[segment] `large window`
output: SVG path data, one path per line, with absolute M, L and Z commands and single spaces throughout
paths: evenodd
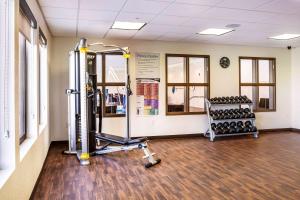
M 97 59 L 97 82 L 98 87 L 104 95 L 103 108 L 104 117 L 120 117 L 125 116 L 126 112 L 126 92 L 125 83 L 126 79 L 127 59 L 123 57 L 121 53 L 113 53 L 115 54 L 109 53 L 111 54 L 98 54 L 96 59 Z
M 168 115 L 193 114 L 201 114 L 205 113 L 205 98 L 209 98 L 209 92 L 210 88 L 209 79 L 209 56 L 193 55 L 166 54 L 166 96 L 167 96 L 166 100 L 167 108 L 166 112 Z
M 38 67 L 39 65 L 38 72 L 38 85 L 39 89 L 38 108 L 38 124 L 42 126 L 46 124 L 47 118 L 47 85 L 48 81 L 47 74 L 47 40 L 41 29 L 39 31 L 39 60 Z
M 36 105 L 35 96 L 35 86 L 36 88 L 35 78 L 36 72 L 34 58 L 35 57 L 34 50 L 34 30 L 37 26 L 37 23 L 30 9 L 25 0 L 20 0 L 19 23 L 19 121 L 20 129 L 19 135 L 20 143 L 22 143 L 26 138 L 31 136 L 29 133 L 33 130 L 35 115 L 35 110 L 34 105 Z
M 7 6 L 7 2 L 3 0 L 0 0 L 0 53 L 0 135 L 3 136 L 5 132 L 8 127 L 7 120 L 7 101 L 8 73 L 8 69 L 7 65 L 8 55 L 7 56 L 8 50 L 7 52 L 8 46 L 8 32 L 7 30 L 8 26 L 7 13 L 8 11 Z M 1 143 L 1 139 L 0 137 L 0 141 Z
M 276 58 L 264 58 L 244 57 L 240 57 L 240 94 L 248 96 L 252 100 L 254 104 L 254 111 L 259 112 L 276 111 Z

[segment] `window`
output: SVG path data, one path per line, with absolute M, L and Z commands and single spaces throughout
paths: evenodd
M 38 124 L 41 125 L 45 125 L 45 124 L 47 120 L 47 81 L 48 83 L 47 74 L 47 40 L 41 29 L 39 29 L 39 60 L 38 67 L 39 65 L 38 72 L 38 89 L 39 93 L 38 104 Z
M 205 98 L 209 98 L 209 56 L 193 55 L 166 54 L 166 105 L 167 103 L 166 110 L 167 115 L 194 114 L 201 114 L 205 113 Z
M 36 87 L 35 80 L 36 71 L 34 67 L 34 38 L 34 30 L 37 26 L 37 23 L 30 9 L 25 0 L 20 0 L 19 23 L 19 121 L 20 129 L 19 136 L 20 144 L 28 137 L 33 127 L 34 123 L 35 114 L 35 110 L 33 106 L 36 105 L 35 96 L 36 94 L 34 88 Z
M 276 111 L 276 58 L 262 58 L 244 57 L 240 57 L 240 95 L 245 95 L 249 97 L 253 101 L 254 105 L 254 111 L 259 112 Z
M 123 57 L 121 53 L 107 53 L 103 54 L 98 54 L 96 60 L 97 58 L 97 83 L 98 87 L 102 92 L 104 96 L 103 104 L 103 108 L 104 117 L 120 117 L 125 116 L 126 112 L 126 92 L 125 83 L 126 79 L 127 59 Z
M 15 111 L 15 94 L 14 96 L 15 71 L 14 67 L 15 61 L 14 34 L 14 10 L 15 6 L 13 1 L 5 0 L 0 0 L 0 68 L 0 136 L 0 188 L 4 185 L 9 178 L 13 172 L 15 168 L 15 144 Z
M 7 10 L 6 6 L 7 2 L 5 1 L 0 1 L 0 31 L 1 29 L 0 33 L 0 134 L 2 135 L 5 131 L 5 98 L 6 94 L 5 92 L 5 88 L 7 81 L 6 82 L 7 76 L 6 78 L 7 73 L 6 60 L 7 59 L 6 52 L 7 47 L 6 43 L 7 35 L 6 36 L 7 30 L 7 13 L 6 15 Z

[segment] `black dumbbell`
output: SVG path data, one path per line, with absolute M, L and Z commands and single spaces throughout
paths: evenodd
M 245 132 L 251 132 L 252 128 L 252 122 L 251 121 L 247 121 L 244 123 L 243 132 L 247 133 Z
M 250 117 L 250 113 L 244 113 L 244 118 L 250 118 L 249 115 Z
M 217 127 L 214 131 L 215 134 L 217 135 L 222 134 L 222 129 Z
M 222 128 L 223 126 L 223 122 L 222 124 L 221 122 L 217 124 L 217 128 Z
M 241 119 L 246 118 L 246 113 L 242 112 L 240 112 L 240 116 L 239 116 Z
M 249 132 L 256 132 L 257 130 L 258 129 L 254 126 L 253 125 L 251 121 L 246 121 L 245 124 L 245 126 L 249 128 Z
M 247 121 L 243 124 L 245 124 L 245 126 L 250 127 L 248 126 L 252 126 L 252 122 L 251 121 Z
M 236 132 L 236 127 L 237 129 L 236 124 L 236 122 L 231 122 L 230 124 L 229 133 L 232 134 Z
M 212 123 L 211 126 L 212 130 L 215 131 L 217 127 L 215 123 Z
M 242 121 L 238 121 L 237 124 L 237 126 L 243 126 L 244 125 Z
M 230 125 L 228 122 L 224 122 L 223 124 L 223 128 L 224 127 L 228 128 Z
M 246 113 L 250 113 L 251 112 L 249 108 L 245 108 L 244 111 Z
M 248 117 L 249 118 L 255 118 L 255 114 L 254 113 L 250 113 Z
M 236 127 L 237 125 L 237 123 L 235 122 L 230 122 L 230 127 Z
M 239 126 L 237 125 L 235 129 L 236 134 L 237 133 L 239 133 L 243 132 L 243 126 Z

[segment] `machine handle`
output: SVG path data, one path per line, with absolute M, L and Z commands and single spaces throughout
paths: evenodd
M 65 93 L 69 95 L 72 94 L 79 94 L 80 92 L 73 89 L 67 89 L 66 88 Z

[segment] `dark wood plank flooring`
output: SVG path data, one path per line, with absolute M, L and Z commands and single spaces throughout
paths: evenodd
M 223 139 L 211 142 L 204 138 L 174 139 L 163 139 L 150 142 L 150 147 L 162 160 L 161 164 L 146 170 L 143 165 L 142 152 L 138 150 L 129 152 L 115 153 L 103 156 L 93 157 L 91 166 L 80 166 L 75 156 L 67 156 L 60 153 L 66 148 L 63 144 L 52 145 L 47 158 L 35 191 L 32 195 L 32 199 L 68 199 L 72 200 L 81 199 L 103 199 L 107 200 L 114 199 L 195 199 L 199 200 L 214 199 L 272 199 L 277 200 L 300 199 L 300 133 L 284 132 L 280 133 L 269 133 L 261 134 L 259 139 L 254 139 L 250 136 Z

